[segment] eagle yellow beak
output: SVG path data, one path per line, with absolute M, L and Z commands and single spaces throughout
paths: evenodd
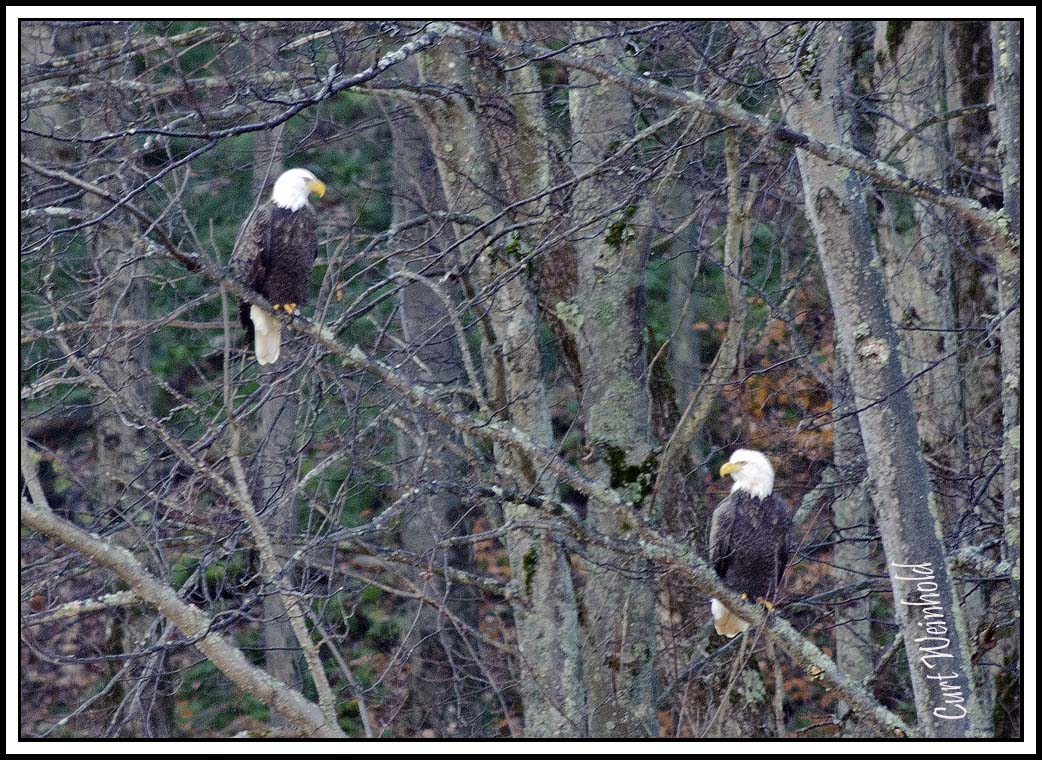
M 322 198 L 326 191 L 326 185 L 320 180 L 316 179 L 308 184 L 309 190 L 320 198 Z
M 725 477 L 725 476 L 738 471 L 743 467 L 744 463 L 740 462 L 728 462 L 721 466 L 719 471 L 720 477 Z

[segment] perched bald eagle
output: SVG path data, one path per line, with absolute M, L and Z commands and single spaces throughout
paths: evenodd
M 232 257 L 234 271 L 243 284 L 255 290 L 270 301 L 275 311 L 283 311 L 288 315 L 299 314 L 299 306 L 306 301 L 310 275 L 317 252 L 316 212 L 308 202 L 311 192 L 322 198 L 327 188 L 309 171 L 296 167 L 281 174 L 275 182 L 271 199 L 246 220 L 239 234 Z M 257 362 L 262 365 L 273 363 L 279 359 L 281 342 L 281 324 L 277 319 L 259 307 L 242 299 L 240 303 L 240 318 L 248 336 L 253 332 Z
M 730 495 L 717 506 L 712 516 L 709 543 L 710 562 L 723 581 L 732 589 L 753 601 L 761 601 L 770 610 L 789 557 L 790 514 L 786 504 L 773 494 L 774 470 L 766 457 L 757 451 L 738 449 L 720 469 L 720 476 L 732 475 L 734 482 Z M 750 624 L 736 615 L 716 598 L 710 600 L 716 632 L 730 638 L 746 630 Z

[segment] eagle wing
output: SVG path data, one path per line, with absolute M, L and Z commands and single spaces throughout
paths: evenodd
M 772 494 L 771 498 L 775 501 L 774 507 L 783 528 L 780 532 L 775 552 L 777 571 L 777 580 L 779 585 L 791 555 L 792 531 L 792 521 L 788 505 Z
M 730 562 L 733 551 L 731 540 L 735 515 L 735 504 L 730 496 L 721 502 L 714 511 L 711 520 L 709 540 L 709 559 L 718 575 L 723 578 Z
M 269 263 L 268 258 L 268 239 L 271 210 L 270 204 L 264 204 L 253 213 L 244 223 L 238 235 L 232 255 L 231 262 L 236 277 L 247 287 L 258 291 L 265 280 Z M 249 318 L 249 302 L 240 301 L 240 316 L 243 326 L 248 330 L 252 330 L 252 324 Z
M 270 204 L 265 204 L 256 210 L 244 223 L 238 235 L 232 255 L 231 262 L 236 276 L 244 285 L 255 289 L 263 279 L 267 264 L 267 242 L 266 237 L 270 219 Z

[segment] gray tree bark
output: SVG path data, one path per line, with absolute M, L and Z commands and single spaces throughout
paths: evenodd
M 872 558 L 873 544 L 859 539 L 872 533 L 875 527 L 875 513 L 864 448 L 858 423 L 855 400 L 850 391 L 849 373 L 841 355 L 837 354 L 833 395 L 833 431 L 836 490 L 833 506 L 833 522 L 840 539 L 833 553 L 834 574 L 838 585 L 853 585 L 865 580 L 878 571 L 876 561 Z M 875 647 L 872 636 L 871 613 L 872 599 L 870 594 L 854 593 L 853 598 L 834 612 L 836 664 L 845 673 L 858 682 L 865 682 L 873 671 Z M 870 735 L 864 717 L 855 714 L 848 717 L 844 736 Z M 844 702 L 837 705 L 836 714 L 842 718 L 850 707 Z
M 405 717 L 405 733 L 415 736 L 427 729 L 442 737 L 482 735 L 480 698 L 472 685 L 481 681 L 459 632 L 441 611 L 423 603 L 412 604 L 403 647 L 412 655 L 411 686 Z M 444 256 L 431 268 L 432 254 L 445 247 L 449 235 L 438 236 L 432 224 L 407 230 L 396 239 L 403 252 L 393 265 L 427 279 L 402 281 L 397 300 L 404 343 L 413 360 L 402 367 L 416 382 L 434 389 L 467 384 L 461 349 L 444 301 L 432 288 L 454 264 L 455 256 Z M 429 557 L 432 564 L 467 570 L 472 566 L 470 544 L 460 543 L 447 550 L 435 546 L 441 539 L 468 534 L 474 519 L 453 489 L 467 480 L 467 465 L 440 442 L 450 439 L 460 442 L 460 436 L 433 417 L 424 421 L 421 440 L 398 434 L 403 484 L 443 483 L 446 490 L 430 494 L 417 508 L 401 517 L 401 540 L 404 548 L 417 556 Z M 393 147 L 393 226 L 445 207 L 438 182 L 434 158 L 421 127 L 413 118 L 391 120 Z M 457 584 L 451 587 L 439 575 L 431 575 L 424 592 L 443 603 L 454 616 L 476 629 L 478 613 L 476 590 Z
M 954 253 L 961 247 L 951 233 L 958 231 L 951 212 L 889 192 L 882 192 L 883 205 L 878 224 L 878 244 L 883 266 L 891 317 L 898 329 L 905 375 L 913 379 L 910 388 L 922 447 L 933 476 L 934 490 L 945 496 L 938 502 L 945 535 L 951 536 L 968 501 L 963 482 L 966 460 L 955 300 Z M 946 110 L 946 24 L 938 21 L 877 22 L 875 32 L 876 79 L 882 93 L 879 109 L 887 115 L 876 123 L 877 151 L 911 175 L 943 187 L 950 186 L 951 144 L 947 122 L 928 123 Z
M 150 376 L 151 340 L 142 334 L 131 337 L 115 325 L 127 320 L 147 320 L 149 301 L 145 267 L 142 263 L 145 249 L 138 222 L 110 216 L 88 230 L 96 297 L 89 319 L 98 325 L 111 325 L 91 332 L 92 366 L 110 390 L 95 394 L 95 447 L 97 463 L 97 497 L 100 510 L 116 514 L 125 527 L 118 535 L 118 542 L 135 552 L 153 572 L 164 573 L 162 557 L 149 549 L 156 539 L 153 532 L 155 504 L 139 494 L 147 493 L 153 481 L 154 439 L 144 428 L 126 425 L 113 403 L 112 393 L 118 394 L 133 407 L 150 413 L 154 399 L 154 384 Z M 123 688 L 127 718 L 120 732 L 131 737 L 169 737 L 174 735 L 173 684 L 165 674 L 165 656 L 162 652 L 142 658 Z M 109 160 L 113 146 L 87 149 L 80 157 L 88 166 L 85 177 L 88 181 L 104 183 L 111 194 L 120 197 L 134 187 L 133 150 L 127 144 L 114 153 L 124 157 L 121 161 Z M 164 626 L 151 609 L 127 608 L 116 612 L 121 637 L 120 648 L 128 655 L 155 645 Z M 109 27 L 87 28 L 77 33 L 70 46 L 83 51 L 117 39 Z M 94 130 L 101 132 L 119 128 L 118 117 L 107 108 L 98 108 L 76 115 Z M 88 193 L 83 200 L 84 209 L 95 219 L 103 216 L 111 209 L 111 203 Z M 128 73 L 131 65 L 125 63 L 119 70 Z
M 697 309 L 699 297 L 694 288 L 698 265 L 697 249 L 694 242 L 695 226 L 691 225 L 688 229 L 675 238 L 671 246 L 671 262 L 669 295 L 670 313 L 673 319 L 670 347 L 670 371 L 676 390 L 676 400 L 679 407 L 685 408 L 698 387 L 702 375 L 699 334 L 692 326 Z M 695 197 L 688 183 L 678 182 L 670 198 L 670 218 L 683 219 L 695 204 Z M 701 448 L 696 439 L 690 446 L 693 453 Z
M 577 608 L 567 556 L 551 537 L 513 529 L 507 534 L 507 548 L 516 596 L 513 605 L 521 669 L 519 681 L 527 736 L 574 736 L 582 733 L 585 699 L 580 672 Z M 485 288 L 480 306 L 487 309 L 492 341 L 483 350 L 488 397 L 515 427 L 546 446 L 554 445 L 541 373 L 536 297 L 528 286 L 525 270 L 516 266 L 518 255 L 531 245 L 522 238 L 489 241 L 497 229 L 493 226 L 470 238 L 459 250 L 465 260 L 479 262 L 479 282 Z M 451 93 L 438 102 L 418 104 L 417 111 L 426 128 L 435 154 L 444 194 L 451 210 L 472 215 L 484 222 L 492 220 L 501 208 L 497 195 L 487 190 L 500 187 L 499 176 L 489 160 L 492 154 L 473 109 L 461 95 Z M 465 57 L 442 46 L 419 58 L 421 80 L 467 92 L 474 92 L 474 78 Z M 554 482 L 536 470 L 527 456 L 513 449 L 496 446 L 496 457 L 506 471 L 515 473 L 518 488 L 554 494 Z M 507 523 L 533 517 L 533 508 L 524 503 L 503 503 L 503 517 Z M 456 224 L 457 237 L 462 240 L 471 230 Z
M 298 375 L 293 372 L 300 342 L 284 331 L 279 361 L 259 369 L 258 378 L 265 395 L 260 412 L 260 437 L 255 455 L 251 485 L 253 499 L 275 543 L 277 557 L 284 558 L 292 554 L 286 542 L 288 536 L 295 533 L 298 525 L 294 487 L 297 479 L 299 462 L 295 439 L 299 403 L 297 395 Z M 282 600 L 274 584 L 267 584 L 264 591 L 264 646 L 266 669 L 277 679 L 291 688 L 299 689 L 302 683 L 294 663 L 298 647 Z M 277 727 L 285 727 L 282 715 L 272 714 L 272 722 Z
M 578 347 L 583 380 L 582 410 L 590 455 L 586 458 L 590 473 L 625 494 L 639 512 L 651 490 L 656 466 L 650 430 L 650 402 L 647 390 L 645 275 L 650 212 L 635 193 L 634 178 L 625 176 L 625 160 L 579 183 L 573 193 L 572 222 L 578 229 L 575 242 L 578 258 Z M 583 670 L 589 706 L 589 734 L 595 738 L 655 736 L 658 732 L 655 708 L 656 581 L 649 565 L 597 549 L 585 564 Z M 633 107 L 629 93 L 577 70 L 569 73 L 569 110 L 572 129 L 572 163 L 578 175 L 589 171 L 615 151 L 612 145 L 634 134 Z M 594 499 L 588 503 L 587 523 L 597 532 L 610 536 L 624 536 L 629 530 L 614 513 Z M 619 38 L 603 40 L 585 47 L 589 56 L 614 63 L 625 58 Z M 605 33 L 602 24 L 575 23 L 572 39 L 590 38 Z M 611 208 L 616 211 L 605 219 L 602 213 Z
M 879 257 L 870 229 L 862 182 L 856 174 L 799 149 L 797 153 L 802 179 L 806 212 L 813 228 L 839 334 L 839 348 L 849 369 L 853 396 L 860 407 L 859 420 L 870 476 L 875 489 L 879 525 L 894 594 L 895 609 L 909 663 L 918 721 L 924 736 L 961 737 L 980 733 L 984 722 L 976 701 L 966 626 L 960 601 L 954 589 L 943 541 L 936 500 L 920 445 L 914 410 L 900 358 L 898 338 L 888 310 Z M 824 24 L 805 52 L 814 57 L 813 77 L 780 87 L 787 118 L 793 127 L 832 144 L 850 145 L 852 135 L 850 46 L 853 29 L 849 22 Z M 791 67 L 794 40 L 784 33 L 772 43 Z
M 960 527 L 978 525 L 964 518 L 971 499 L 967 489 L 966 415 L 960 362 L 955 269 L 958 254 L 969 235 L 952 213 L 890 192 L 882 192 L 883 206 L 879 217 L 877 238 L 884 269 L 891 317 L 898 328 L 904 369 L 912 383 L 910 387 L 920 438 L 938 499 L 940 521 L 950 546 L 976 545 L 975 535 L 962 536 Z M 948 80 L 954 47 L 950 43 L 949 22 L 929 21 L 875 23 L 876 80 L 881 91 L 879 108 L 886 116 L 876 123 L 876 152 L 913 175 L 943 188 L 955 185 L 950 120 L 937 120 L 950 106 L 954 94 Z M 969 633 L 974 637 L 988 623 L 989 585 L 973 581 L 960 585 Z M 992 715 L 995 676 L 999 671 L 992 662 L 982 662 L 973 670 L 983 717 Z
M 260 425 L 251 481 L 252 497 L 276 545 L 276 556 L 287 557 L 292 553 L 284 543 L 284 538 L 295 533 L 298 525 L 294 492 L 299 463 L 295 447 L 295 438 L 299 405 L 297 391 L 299 376 L 293 371 L 299 351 L 299 341 L 293 333 L 284 329 L 279 361 L 259 368 L 258 379 L 265 396 L 260 409 Z M 264 654 L 266 670 L 281 682 L 294 689 L 300 689 L 302 681 L 295 665 L 297 646 L 284 603 L 274 584 L 269 584 L 264 590 L 263 615 Z M 254 134 L 252 185 L 256 204 L 268 202 L 273 183 L 284 170 L 281 130 L 261 131 Z M 260 37 L 252 41 L 248 56 L 253 64 L 272 53 L 277 43 L 273 38 Z M 282 713 L 272 713 L 271 724 L 279 730 L 288 726 L 286 717 Z M 246 346 L 248 361 L 256 361 L 252 346 Z
M 1010 630 L 1015 643 L 1004 642 L 1003 650 L 1012 649 L 1010 658 L 1022 679 L 1022 642 L 1018 631 L 1020 622 L 1022 557 L 1021 406 L 1021 322 L 1022 316 L 1021 267 L 1023 226 L 1022 204 L 1023 151 L 1021 141 L 1022 83 L 1022 22 L 1014 20 L 991 23 L 991 39 L 1003 193 L 1003 208 L 1013 244 L 1007 249 L 998 248 L 997 256 L 1001 365 L 1003 500 L 1003 543 L 1005 564 L 1009 569 L 1013 602 L 1010 606 L 1013 620 Z
M 21 519 L 24 524 L 80 552 L 99 566 L 106 568 L 121 578 L 140 599 L 155 607 L 161 615 L 173 622 L 186 637 L 193 640 L 197 649 L 208 658 L 237 686 L 266 704 L 274 711 L 287 716 L 287 722 L 297 726 L 304 735 L 328 738 L 347 738 L 339 726 L 330 722 L 318 706 L 306 700 L 298 691 L 290 689 L 264 671 L 252 665 L 242 653 L 222 635 L 213 632 L 214 621 L 197 607 L 185 603 L 174 589 L 153 577 L 129 551 L 113 543 L 109 543 L 69 522 L 58 517 L 45 505 L 39 505 L 21 500 Z
M 1021 345 L 1020 340 L 1021 315 L 1022 155 L 1021 134 L 1022 52 L 1021 21 L 992 22 L 991 33 L 996 104 L 1000 139 L 999 157 L 1002 165 L 1003 207 L 1013 248 L 997 252 L 999 290 L 1003 427 L 1003 489 L 1005 550 L 1013 587 L 1018 590 L 1021 577 L 1021 441 L 1020 404 Z
M 981 107 L 994 101 L 990 28 L 987 22 L 949 23 L 945 44 L 945 78 L 948 83 L 946 106 L 950 110 L 980 109 L 948 122 L 957 166 L 973 172 L 993 173 L 996 163 L 993 144 L 995 117 Z M 996 351 L 980 355 L 972 334 L 963 334 L 963 392 L 967 429 L 972 433 L 967 440 L 967 457 L 970 462 L 982 461 L 990 455 L 993 439 L 1002 437 L 1000 426 L 987 411 L 1001 395 L 1000 367 L 1001 357 Z M 962 325 L 983 325 L 998 312 L 998 282 L 991 248 L 962 220 L 958 220 L 960 228 L 955 233 L 959 240 L 972 242 L 957 247 L 958 322 Z M 968 186 L 970 196 L 982 201 L 988 192 L 959 177 L 957 189 Z M 1001 501 L 1001 479 L 995 478 L 988 492 L 997 501 Z

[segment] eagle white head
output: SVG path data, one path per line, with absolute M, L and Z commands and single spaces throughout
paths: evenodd
M 744 491 L 761 500 L 770 495 L 773 489 L 774 475 L 774 470 L 768 459 L 761 452 L 745 449 L 737 449 L 731 456 L 728 462 L 720 468 L 720 476 L 732 475 L 734 482 L 731 492 Z
M 308 203 L 309 194 L 314 193 L 320 198 L 325 194 L 326 188 L 325 184 L 316 178 L 312 172 L 302 168 L 295 168 L 283 172 L 275 182 L 272 195 L 273 202 L 280 207 L 294 211 L 298 210 Z

